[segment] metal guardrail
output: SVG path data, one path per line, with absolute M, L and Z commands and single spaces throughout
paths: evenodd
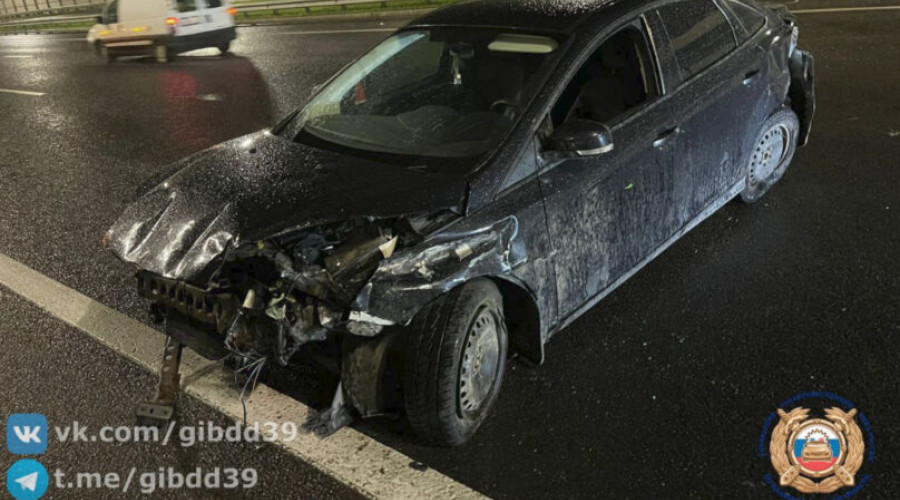
M 46 8 L 32 10 L 5 16 L 0 9 L 0 27 L 9 26 L 20 26 L 43 25 L 82 22 L 89 22 L 101 12 L 105 3 L 91 3 L 93 0 L 82 0 L 79 6 L 79 0 L 12 0 L 16 2 L 29 2 L 35 4 L 46 5 Z M 250 12 L 273 11 L 276 16 L 281 11 L 295 9 L 305 9 L 308 13 L 311 8 L 318 7 L 334 6 L 346 8 L 352 5 L 365 4 L 379 4 L 384 7 L 396 0 L 283 0 L 270 2 L 232 5 L 238 10 L 238 15 L 242 14 L 246 17 Z
M 85 11 L 92 12 L 99 12 L 105 3 L 94 0 L 0 0 L 0 19 L 5 20 L 17 18 L 42 17 L 59 14 L 68 14 Z

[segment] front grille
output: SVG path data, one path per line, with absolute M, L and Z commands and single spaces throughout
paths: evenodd
M 137 275 L 138 292 L 140 296 L 148 299 L 198 321 L 215 326 L 218 332 L 223 333 L 228 329 L 240 305 L 240 301 L 237 296 L 227 293 L 212 293 L 181 281 L 162 277 L 146 271 L 140 271 Z

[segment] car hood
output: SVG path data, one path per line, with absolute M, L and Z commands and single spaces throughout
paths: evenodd
M 211 263 L 231 248 L 286 232 L 359 217 L 384 218 L 449 209 L 459 211 L 467 186 L 464 176 L 442 174 L 363 159 L 313 148 L 261 132 L 218 145 L 185 160 L 176 173 L 149 191 L 128 207 L 107 235 L 108 246 L 119 258 L 140 268 L 166 277 L 194 281 L 204 276 Z

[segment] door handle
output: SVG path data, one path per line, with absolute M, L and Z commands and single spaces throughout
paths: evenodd
M 747 72 L 742 82 L 743 85 L 748 86 L 760 76 L 760 72 L 759 69 Z
M 681 133 L 680 127 L 675 127 L 662 132 L 652 144 L 654 148 L 660 148 L 666 145 L 670 140 L 676 136 Z

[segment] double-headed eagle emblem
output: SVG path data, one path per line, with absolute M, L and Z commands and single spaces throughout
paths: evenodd
M 826 419 L 809 419 L 809 409 L 796 408 L 788 412 L 777 409 L 780 420 L 773 431 L 770 443 L 771 462 L 779 475 L 779 484 L 783 487 L 789 486 L 803 493 L 831 493 L 843 487 L 852 487 L 855 483 L 855 474 L 862 465 L 865 448 L 862 432 L 854 419 L 857 413 L 856 409 L 845 412 L 838 408 L 825 409 Z

